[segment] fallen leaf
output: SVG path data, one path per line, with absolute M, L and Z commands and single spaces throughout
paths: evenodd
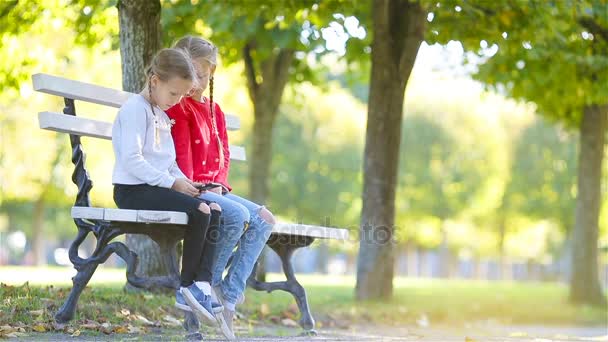
M 295 315 L 298 315 L 299 313 L 299 309 L 296 303 L 291 303 L 288 307 L 288 309 L 287 310 Z
M 47 329 L 46 329 L 44 325 L 40 324 L 37 324 L 33 326 L 32 329 L 33 330 L 37 332 L 46 332 Z
M 0 336 L 5 336 L 9 338 L 13 338 L 24 337 L 28 336 L 27 334 L 20 332 L 12 332 L 6 335 L 0 334 Z
M 263 302 L 260 306 L 260 313 L 263 317 L 267 316 L 270 312 L 270 310 L 268 304 L 264 303 Z
M 181 326 L 181 322 L 177 319 L 174 317 L 170 315 L 167 315 L 163 317 L 163 321 L 164 321 L 168 324 L 174 326 Z
M 296 327 L 298 326 L 296 322 L 294 320 L 287 318 L 283 319 L 282 318 L 281 322 L 284 326 L 291 327 Z
M 115 327 L 113 330 L 114 333 L 123 334 L 129 333 L 130 332 L 128 328 L 124 326 L 117 326 L 119 327 Z
M 112 333 L 112 329 L 111 324 L 106 322 L 106 323 L 101 324 L 100 329 L 99 329 L 102 333 L 106 334 L 110 334 Z
M 152 322 L 145 317 L 141 315 L 136 315 L 136 318 L 145 325 L 151 326 L 155 326 L 156 324 L 153 322 Z
M 44 310 L 32 310 L 28 312 L 31 314 L 29 315 L 39 316 L 43 314 L 44 312 Z
M 80 336 L 81 333 L 80 330 L 78 330 L 74 331 L 71 335 L 72 337 L 76 337 Z
M 416 323 L 421 327 L 428 327 L 430 324 L 428 317 L 427 318 L 426 314 L 422 314 L 420 318 L 416 320 Z
M 3 325 L 5 326 L 0 326 L 0 333 L 10 333 L 15 331 L 18 329 L 8 325 Z
M 66 324 L 61 323 L 53 322 L 52 326 L 53 330 L 58 331 L 63 331 L 65 329 L 66 325 Z
M 297 314 L 295 314 L 290 310 L 286 310 L 282 312 L 282 317 L 287 318 L 294 320 L 297 319 Z
M 139 334 L 144 333 L 145 331 L 144 329 L 137 327 L 136 327 L 129 325 L 128 330 L 129 333 L 134 334 L 134 333 Z
M 94 322 L 92 323 L 87 323 L 79 325 L 80 328 L 83 329 L 96 330 L 100 325 L 98 323 Z
M 130 311 L 131 310 L 125 309 L 121 309 L 121 314 L 124 316 L 129 316 L 131 314 Z
M 281 320 L 281 318 L 277 316 L 270 316 L 269 318 L 271 322 L 276 323 L 274 324 L 279 324 Z

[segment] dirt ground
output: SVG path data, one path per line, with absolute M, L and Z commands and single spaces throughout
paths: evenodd
M 462 341 L 466 342 L 489 341 L 533 341 L 537 342 L 560 341 L 608 341 L 608 326 L 585 327 L 545 326 L 507 326 L 495 325 L 487 324 L 473 324 L 467 327 L 442 327 L 438 326 L 418 327 L 403 327 L 372 325 L 366 326 L 362 325 L 352 326 L 347 329 L 324 328 L 317 331 L 315 336 L 305 335 L 300 328 L 288 328 L 283 326 L 265 325 L 252 327 L 236 326 L 236 332 L 239 341 L 439 341 Z M 79 336 L 73 337 L 67 334 L 57 333 L 30 333 L 26 336 L 9 340 L 28 341 L 185 341 L 186 337 L 183 330 L 177 328 L 171 329 L 163 329 L 158 328 L 149 330 L 146 334 L 118 334 L 106 335 L 98 333 L 83 332 Z M 213 329 L 205 328 L 202 335 L 204 341 L 223 341 L 223 336 Z

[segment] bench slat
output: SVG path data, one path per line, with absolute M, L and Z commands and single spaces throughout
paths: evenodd
M 182 212 L 164 211 L 133 210 L 106 208 L 76 207 L 72 207 L 71 214 L 73 218 L 96 220 L 116 221 L 121 222 L 149 223 L 162 224 L 175 224 L 182 225 L 187 224 L 188 219 L 187 214 Z
M 279 222 L 274 225 L 272 233 L 302 236 L 307 236 L 317 238 L 325 239 L 348 240 L 349 236 L 349 231 L 345 229 L 301 224 L 291 223 Z
M 164 211 L 132 210 L 108 208 L 72 207 L 71 213 L 73 218 L 126 222 L 149 223 L 174 224 L 183 225 L 187 224 L 188 220 L 187 214 L 182 212 Z M 349 236 L 348 230 L 344 229 L 301 224 L 278 222 L 274 227 L 272 233 L 299 236 L 305 236 L 325 239 L 348 240 Z
M 32 76 L 34 90 L 45 93 L 87 102 L 118 108 L 130 97 L 133 93 L 118 90 L 88 83 L 68 79 L 56 76 L 39 73 Z M 226 122 L 228 130 L 236 130 L 240 129 L 240 119 L 234 115 L 226 114 Z
M 58 132 L 111 140 L 112 123 L 97 120 L 74 116 L 50 112 L 41 112 L 38 114 L 39 124 L 40 128 Z M 245 149 L 240 146 L 230 145 L 230 155 L 232 160 L 238 160 L 242 161 L 246 160 L 246 156 Z

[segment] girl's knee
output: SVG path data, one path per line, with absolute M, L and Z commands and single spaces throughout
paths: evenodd
M 210 209 L 213 210 L 217 211 L 221 211 L 221 208 L 219 204 L 215 203 L 210 203 L 212 204 L 209 204 Z
M 200 203 L 198 209 L 200 211 L 206 214 L 210 214 L 210 207 L 205 203 Z
M 262 207 L 259 212 L 259 216 L 267 223 L 271 224 L 272 225 L 276 224 L 276 220 L 272 213 L 267 209 L 264 207 Z
M 240 221 L 249 223 L 248 222 L 250 221 L 250 215 L 249 211 L 245 206 L 241 205 L 239 205 L 238 208 L 239 208 L 240 216 Z

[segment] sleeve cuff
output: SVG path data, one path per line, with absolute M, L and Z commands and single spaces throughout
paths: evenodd
M 172 176 L 167 176 L 160 185 L 162 187 L 169 188 L 170 190 L 175 182 L 176 178 Z

